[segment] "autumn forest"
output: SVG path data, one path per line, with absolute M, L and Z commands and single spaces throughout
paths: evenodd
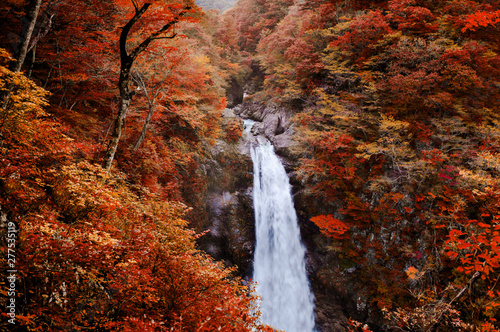
M 228 0 L 206 1 L 182 0 L 2 0 L 0 6 L 0 261 L 2 265 L 0 331 L 276 331 L 259 320 L 258 298 L 252 280 L 253 226 L 251 158 L 243 152 L 244 118 L 257 121 L 252 132 L 273 142 L 290 178 L 306 255 L 306 268 L 314 295 L 317 332 L 424 331 L 500 331 L 500 0 Z

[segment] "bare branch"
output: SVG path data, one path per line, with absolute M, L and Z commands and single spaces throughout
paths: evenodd
M 145 3 L 136 13 L 132 19 L 124 26 L 121 32 L 119 41 L 121 58 L 122 65 L 123 67 L 124 62 L 128 60 L 129 56 L 126 47 L 128 35 L 131 29 L 136 22 L 140 20 L 140 19 L 143 15 L 148 9 L 151 5 L 151 3 Z
M 136 14 L 139 10 L 139 7 L 136 1 L 132 0 L 131 1 L 135 9 Z

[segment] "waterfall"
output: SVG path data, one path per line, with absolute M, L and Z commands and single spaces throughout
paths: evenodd
M 291 195 L 291 189 L 288 177 L 282 164 L 274 152 L 273 146 L 267 142 L 257 145 L 251 149 L 254 171 L 254 183 L 253 194 L 256 226 L 256 244 L 254 260 L 254 273 L 253 278 L 257 283 L 257 292 L 262 298 L 260 305 L 262 322 L 276 328 L 289 332 L 312 332 L 314 328 L 314 298 L 310 290 L 305 267 L 305 248 L 301 242 L 297 218 Z

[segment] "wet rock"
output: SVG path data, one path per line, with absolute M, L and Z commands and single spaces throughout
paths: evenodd
M 297 156 L 292 152 L 291 148 L 294 144 L 293 135 L 292 137 L 291 130 L 287 130 L 286 132 L 280 135 L 276 136 L 274 136 L 271 140 L 274 146 L 276 151 L 279 155 L 293 160 L 297 159 Z
M 217 260 L 224 261 L 226 266 L 237 266 L 237 273 L 244 278 L 252 275 L 252 263 L 254 243 L 254 223 L 252 193 L 253 178 L 252 171 L 252 162 L 250 156 L 248 142 L 242 139 L 238 142 L 232 144 L 224 140 L 218 140 L 211 150 L 213 158 L 205 163 L 202 168 L 206 173 L 208 182 L 205 199 L 205 211 L 206 219 L 203 228 L 198 231 L 208 230 L 209 232 L 198 240 L 199 246 Z M 237 119 L 232 108 L 223 111 L 222 116 Z
M 257 122 L 253 127 L 251 133 L 255 136 L 261 136 L 271 141 L 275 148 L 277 154 L 283 157 L 291 159 L 297 159 L 291 148 L 294 144 L 293 136 L 294 132 L 293 125 L 291 122 L 292 112 L 284 108 L 280 108 L 273 104 L 265 104 L 257 102 L 245 102 L 237 108 L 234 109 L 234 113 L 245 119 L 250 119 Z

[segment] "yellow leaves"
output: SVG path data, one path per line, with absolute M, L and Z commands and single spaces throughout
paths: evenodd
M 0 111 L 0 120 L 2 127 L 11 131 L 25 135 L 31 135 L 36 129 L 36 123 L 32 120 L 46 115 L 42 108 L 47 105 L 46 97 L 49 93 L 38 86 L 32 81 L 27 78 L 21 73 L 15 73 L 11 71 L 4 66 L 0 66 L 0 94 L 2 97 Z M 7 63 L 11 58 L 4 49 L 0 49 L 0 63 Z
M 209 64 L 210 64 L 210 59 L 207 57 L 209 56 L 199 55 L 195 57 L 194 56 L 194 60 L 198 65 L 203 66 L 205 66 Z
M 2 48 L 0 48 L 0 65 L 5 67 L 10 63 L 8 62 L 13 61 L 13 59 L 9 52 Z
M 371 47 L 377 48 L 386 47 L 393 44 L 398 41 L 401 40 L 408 40 L 408 37 L 404 37 L 402 32 L 398 30 L 394 32 L 386 34 Z
M 187 222 L 181 218 L 189 210 L 184 204 L 162 200 L 158 200 L 151 194 L 138 188 L 141 193 L 141 197 L 134 193 L 124 180 L 120 178 L 119 174 L 106 173 L 100 166 L 91 164 L 87 162 L 81 162 L 63 167 L 59 170 L 52 170 L 53 180 L 52 184 L 55 201 L 59 205 L 66 223 L 72 223 L 90 220 L 94 218 L 99 219 L 123 231 L 125 235 L 130 233 L 139 218 L 149 220 L 155 224 L 155 229 L 152 231 L 159 242 L 170 243 L 177 249 L 189 250 L 193 248 L 193 243 L 184 240 L 194 233 L 184 229 Z M 98 245 L 114 245 L 119 242 L 108 232 L 93 230 L 87 234 L 87 238 Z
M 337 47 L 329 47 L 327 50 L 331 52 L 324 56 L 323 61 L 325 65 L 325 69 L 330 70 L 330 75 L 355 76 L 357 75 L 349 65 L 349 60 L 343 58 L 340 49 Z
M 477 128 L 476 132 L 481 138 L 486 139 L 500 139 L 500 120 L 493 110 L 484 108 L 482 111 L 482 116 L 488 117 L 489 123 L 484 122 L 480 125 L 475 124 L 477 125 L 473 128 Z
M 477 156 L 475 162 L 480 166 L 484 168 L 490 169 L 494 169 L 499 172 L 500 172 L 500 153 L 493 153 L 489 151 L 482 151 L 477 154 Z
M 371 192 L 382 194 L 387 192 L 391 189 L 389 189 L 393 183 L 393 180 L 386 176 L 382 176 L 378 178 L 371 181 L 368 187 Z
M 470 141 L 464 138 L 469 133 L 469 129 L 467 124 L 462 118 L 458 116 L 453 117 L 439 118 L 435 118 L 430 121 L 434 127 L 434 137 L 442 142 L 441 150 L 456 149 L 459 147 L 464 149 L 470 146 Z M 459 112 L 462 110 L 458 107 L 456 107 L 456 111 Z
M 297 135 L 298 140 L 306 139 L 306 141 L 310 139 L 314 140 L 319 137 L 326 131 L 337 133 L 339 136 L 343 134 L 351 135 L 350 133 L 365 129 L 360 122 L 361 118 L 359 113 L 352 109 L 346 107 L 338 96 L 330 95 L 322 89 L 318 88 L 313 92 L 319 99 L 317 103 L 318 106 L 306 113 L 300 113 L 295 116 L 294 122 L 298 123 L 300 127 L 301 135 Z M 363 114 L 365 119 L 371 119 L 369 114 Z
M 324 116 L 330 116 L 335 117 L 339 113 L 345 112 L 347 111 L 345 107 L 338 102 L 340 101 L 330 98 L 322 98 L 318 104 L 325 106 L 319 110 Z M 324 94 L 323 97 L 327 97 Z
M 344 20 L 328 30 L 329 37 L 330 36 L 339 36 L 343 34 L 343 32 L 347 31 L 351 25 L 352 19 L 345 18 L 347 19 L 345 20 Z
M 481 196 L 484 192 L 489 190 L 490 186 L 494 185 L 499 183 L 499 179 L 491 176 L 491 175 L 484 171 L 479 169 L 473 170 L 466 169 L 462 168 L 459 168 L 459 173 L 460 177 L 458 179 L 461 184 L 466 187 L 474 187 L 473 192 L 477 195 Z
M 46 224 L 42 224 L 39 228 L 39 230 L 43 232 L 48 235 L 52 235 L 56 233 L 57 231 L 57 226 L 54 224 L 48 223 L 44 223 Z
M 387 156 L 393 161 L 393 165 L 397 168 L 414 169 L 420 167 L 422 163 L 413 160 L 416 156 L 410 145 L 411 134 L 407 133 L 410 124 L 405 121 L 395 120 L 391 115 L 380 114 L 379 125 L 379 129 L 378 131 L 380 136 L 378 140 L 367 144 L 360 145 L 356 148 L 360 153 L 355 156 L 367 159 L 371 156 L 381 154 Z
M 138 218 L 147 218 L 157 223 L 157 230 L 158 234 L 173 233 L 187 224 L 181 217 L 187 209 L 184 205 L 165 201 L 157 201 L 155 197 L 142 188 L 133 188 L 141 194 L 140 198 L 119 174 L 106 173 L 100 166 L 91 164 L 87 162 L 82 162 L 63 167 L 59 170 L 52 170 L 53 179 L 52 183 L 54 199 L 59 206 L 66 223 L 72 223 L 95 219 L 100 219 L 129 235 Z M 89 239 L 98 244 L 115 244 L 116 240 L 106 233 L 102 232 L 94 232 L 89 234 Z
M 406 131 L 410 125 L 410 123 L 405 121 L 395 120 L 393 116 L 380 113 L 380 130 L 381 132 L 386 134 L 390 134 L 395 131 L 398 132 L 402 131 Z
M 127 261 L 118 263 L 117 266 L 120 267 L 127 267 L 134 264 L 137 264 L 137 261 L 132 259 L 128 259 Z
M 59 170 L 52 170 L 52 175 L 57 179 L 53 186 L 55 199 L 65 210 L 69 214 L 77 220 L 82 217 L 87 217 L 89 213 L 99 210 L 110 210 L 121 206 L 117 192 L 113 189 L 118 189 L 117 183 L 114 178 L 99 166 L 84 161 L 77 164 L 73 164 L 63 167 Z
M 101 245 L 114 245 L 120 242 L 116 239 L 112 238 L 110 234 L 106 232 L 94 230 L 92 231 L 93 232 L 88 234 L 89 239 L 94 242 Z

